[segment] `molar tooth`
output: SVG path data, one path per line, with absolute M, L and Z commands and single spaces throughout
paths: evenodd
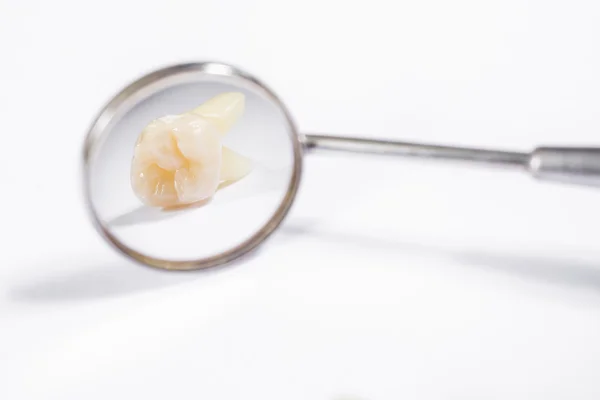
M 176 125 L 172 129 L 172 133 L 175 138 L 178 145 L 178 149 L 181 156 L 191 162 L 200 162 L 204 163 L 215 162 L 221 162 L 214 157 L 220 157 L 221 146 L 220 137 L 216 127 L 209 121 L 205 120 L 201 117 L 187 113 L 184 118 L 180 119 Z
M 148 205 L 158 207 L 165 207 L 177 201 L 177 194 L 171 177 L 172 173 L 161 168 L 155 164 L 151 164 L 142 169 L 134 169 L 132 172 L 132 179 L 136 193 L 141 200 Z
M 131 169 L 131 182 L 133 190 L 140 200 L 147 205 L 166 208 L 193 203 L 212 197 L 222 182 L 236 182 L 251 172 L 251 163 L 249 159 L 221 145 L 221 138 L 241 116 L 244 111 L 244 95 L 240 93 L 224 93 L 214 97 L 192 111 L 177 115 L 168 115 L 157 119 L 148 124 L 138 138 L 135 146 Z
M 219 184 L 219 168 L 218 164 L 203 165 L 193 164 L 190 168 L 177 170 L 174 176 L 174 187 L 177 193 L 179 203 L 184 204 L 191 204 L 212 197 Z

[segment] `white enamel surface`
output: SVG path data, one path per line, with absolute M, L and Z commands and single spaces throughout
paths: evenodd
M 140 200 L 148 206 L 170 208 L 194 203 L 212 198 L 220 184 L 224 182 L 233 183 L 248 174 L 251 169 L 250 160 L 222 146 L 221 140 L 243 115 L 245 99 L 244 94 L 239 92 L 225 92 L 212 97 L 193 110 L 182 114 L 162 116 L 150 122 L 139 135 L 134 149 L 131 170 L 131 179 L 132 189 Z
M 529 150 L 535 144 L 600 144 L 600 3 L 596 0 L 553 1 L 549 0 L 289 1 L 34 1 L 2 1 L 0 7 L 0 36 L 3 52 L 0 98 L 3 132 L 0 178 L 4 189 L 0 202 L 0 400 L 600 400 L 600 220 L 598 191 L 536 182 L 515 172 L 375 157 L 315 155 L 308 158 L 297 204 L 281 229 L 259 252 L 234 266 L 203 273 L 167 274 L 134 265 L 115 254 L 90 227 L 81 202 L 78 169 L 83 134 L 96 110 L 121 86 L 150 69 L 175 62 L 210 58 L 236 63 L 261 77 L 284 99 L 304 132 L 344 133 L 407 140 Z M 112 216 L 139 206 L 135 196 L 116 200 Z M 156 112 L 177 113 L 197 106 L 196 101 Z M 254 171 L 237 184 L 217 193 L 215 199 L 258 175 Z M 239 225 L 253 216 L 237 214 Z M 129 181 L 119 182 L 130 195 Z

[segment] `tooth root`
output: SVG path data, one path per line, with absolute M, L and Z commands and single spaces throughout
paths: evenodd
M 245 109 L 245 98 L 244 94 L 237 92 L 226 92 L 218 95 L 210 99 L 198 107 L 191 111 L 191 113 L 201 116 L 209 120 L 215 124 L 221 135 L 225 135 L 243 114 Z
M 220 174 L 220 182 L 233 182 L 241 179 L 250 173 L 252 169 L 252 164 L 251 160 L 224 146 L 222 148 L 222 156 Z

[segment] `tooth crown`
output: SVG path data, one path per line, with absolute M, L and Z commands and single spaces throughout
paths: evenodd
M 238 180 L 249 173 L 251 168 L 249 160 L 222 145 L 221 138 L 241 116 L 244 110 L 244 96 L 240 93 L 224 93 L 214 97 L 192 111 L 177 115 L 168 115 L 157 119 L 148 124 L 139 136 L 135 146 L 131 169 L 131 180 L 133 191 L 142 202 L 149 206 L 162 207 L 171 207 L 193 203 L 212 197 L 222 182 Z

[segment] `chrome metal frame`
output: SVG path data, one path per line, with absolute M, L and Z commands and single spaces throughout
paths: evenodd
M 302 175 L 304 140 L 298 132 L 296 125 L 284 104 L 266 85 L 248 73 L 230 65 L 214 62 L 202 62 L 177 65 L 161 69 L 146 75 L 137 80 L 117 93 L 99 113 L 89 129 L 84 143 L 83 156 L 83 184 L 86 207 L 96 230 L 117 250 L 135 261 L 151 267 L 170 270 L 196 270 L 217 266 L 237 259 L 253 250 L 269 236 L 280 225 L 294 202 Z M 134 106 L 155 93 L 176 84 L 186 82 L 208 80 L 223 80 L 257 92 L 277 106 L 285 117 L 293 149 L 294 165 L 289 185 L 282 202 L 269 221 L 255 234 L 240 244 L 229 250 L 209 258 L 181 261 L 175 261 L 151 257 L 134 250 L 118 240 L 99 217 L 94 208 L 90 190 L 90 169 L 99 147 L 116 122 Z

